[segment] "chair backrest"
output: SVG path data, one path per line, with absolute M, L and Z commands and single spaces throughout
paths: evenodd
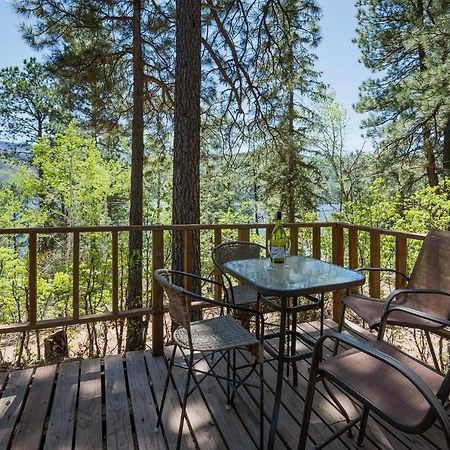
M 190 332 L 189 298 L 184 288 L 176 284 L 176 280 L 181 278 L 178 272 L 177 272 L 166 269 L 159 269 L 154 272 L 154 277 L 163 288 L 169 300 L 169 313 L 173 322 L 186 329 Z
M 446 231 L 442 231 L 430 230 L 426 237 L 419 254 L 411 275 L 408 287 L 413 288 L 421 288 L 436 289 L 450 293 L 450 232 Z M 450 317 L 450 298 L 440 295 L 418 294 L 407 297 L 407 304 L 414 308 L 446 319 Z
M 218 267 L 222 274 L 225 274 L 223 267 L 225 263 L 233 260 L 244 259 L 252 259 L 261 257 L 261 252 L 267 254 L 267 248 L 258 244 L 245 241 L 227 241 L 213 248 L 212 253 L 212 257 L 214 264 Z

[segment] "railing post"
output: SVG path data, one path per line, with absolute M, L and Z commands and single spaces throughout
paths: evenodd
M 72 315 L 74 320 L 79 320 L 79 272 L 80 250 L 80 233 L 76 231 L 73 234 L 73 272 L 72 274 L 73 278 L 72 282 L 73 286 L 73 302 Z
M 396 270 L 404 274 L 407 274 L 407 239 L 402 236 L 396 236 L 396 253 L 395 251 L 396 259 Z M 396 287 L 397 289 L 406 287 L 406 281 L 403 277 L 396 273 Z
M 380 267 L 380 231 L 370 231 L 370 267 Z M 369 292 L 371 297 L 378 298 L 380 297 L 380 272 L 376 271 L 371 271 L 369 274 Z
M 192 254 L 192 229 L 183 229 L 183 247 L 184 263 L 183 261 L 184 272 L 189 273 L 193 273 Z M 189 291 L 193 290 L 192 282 L 192 278 L 185 277 L 184 284 L 185 289 Z
M 238 231 L 238 240 L 240 241 L 244 241 L 248 242 L 250 239 L 250 229 L 248 228 L 239 228 Z
M 353 228 L 349 228 L 349 268 L 354 269 L 358 267 L 358 230 Z
M 37 232 L 30 232 L 28 245 L 29 257 L 28 278 L 29 300 L 29 318 L 28 318 L 30 327 L 35 327 L 37 320 Z
M 344 246 L 343 231 L 343 227 L 340 223 L 335 223 L 332 228 L 332 263 L 342 266 L 344 262 Z M 334 291 L 333 294 L 333 319 L 336 323 L 340 320 L 342 305 L 341 301 L 344 294 L 340 291 Z
M 222 241 L 222 233 L 220 228 L 215 228 L 214 231 L 214 247 L 219 246 Z M 219 301 L 222 299 L 222 291 L 221 286 L 217 285 L 215 285 L 214 290 L 215 295 L 215 299 Z M 220 273 L 217 267 L 214 267 L 214 275 L 215 281 L 220 282 L 222 278 Z
M 112 242 L 111 240 L 112 250 L 112 310 L 113 314 L 117 314 L 119 312 L 118 303 L 118 283 L 119 279 L 118 260 L 118 232 L 113 230 L 111 236 Z
M 313 233 L 312 252 L 313 258 L 320 259 L 321 257 L 321 228 L 316 226 L 313 226 Z
M 290 254 L 293 255 L 298 255 L 298 248 L 299 244 L 298 235 L 299 230 L 298 226 L 291 226 L 290 229 L 290 244 L 291 242 L 290 250 Z
M 163 354 L 164 339 L 163 332 L 163 292 L 162 288 L 153 276 L 152 285 L 152 305 L 153 309 L 152 318 L 152 355 L 159 356 Z M 153 230 L 152 235 L 152 272 L 163 267 L 164 259 L 164 236 L 162 230 Z

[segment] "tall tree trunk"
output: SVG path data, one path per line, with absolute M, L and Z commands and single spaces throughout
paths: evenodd
M 444 173 L 446 177 L 450 177 L 450 117 L 447 121 L 444 131 L 443 153 L 443 165 Z
M 423 147 L 426 163 L 426 170 L 429 187 L 438 186 L 438 178 L 437 174 L 435 157 L 432 143 L 430 126 L 427 122 L 423 127 L 422 131 Z M 425 60 L 426 55 L 422 45 L 419 44 L 418 48 L 419 64 L 420 73 L 426 71 Z M 417 6 L 418 18 L 423 28 L 424 22 L 424 13 L 425 15 L 423 0 L 418 0 Z
M 201 75 L 200 40 L 201 34 L 200 15 L 201 9 L 200 0 L 176 0 L 176 61 L 175 84 L 174 134 L 173 167 L 173 224 L 179 224 L 200 223 L 200 174 L 199 170 L 200 154 L 200 93 Z M 172 267 L 182 271 L 184 258 L 183 234 L 179 232 L 174 232 L 173 239 Z M 192 268 L 195 274 L 200 272 L 200 251 L 199 232 L 194 232 L 192 239 Z
M 285 175 L 287 178 L 287 203 L 288 215 L 287 219 L 289 223 L 295 223 L 295 218 L 296 206 L 294 184 L 293 186 L 295 169 L 294 167 L 295 157 L 294 152 L 296 151 L 294 141 L 294 116 L 295 112 L 294 107 L 294 90 L 292 85 L 289 92 L 288 119 L 288 169 Z
M 144 88 L 144 69 L 142 48 L 141 21 L 142 0 L 133 0 L 133 19 L 132 23 L 133 33 L 133 106 L 132 129 L 132 151 L 131 174 L 130 207 L 130 214 L 129 219 L 130 225 L 143 225 L 143 176 L 144 142 L 143 136 L 144 130 L 143 110 Z M 142 307 L 142 282 L 143 264 L 142 259 L 143 239 L 142 232 L 129 232 L 129 269 L 126 306 L 129 309 Z M 126 351 L 144 348 L 145 343 L 144 334 L 144 325 L 141 319 L 129 319 L 126 346 Z

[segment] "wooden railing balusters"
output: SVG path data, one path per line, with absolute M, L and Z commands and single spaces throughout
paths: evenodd
M 298 236 L 299 230 L 298 226 L 290 226 L 290 243 L 291 245 L 290 250 L 290 254 L 293 255 L 298 255 L 298 251 L 299 241 Z
M 80 245 L 80 233 L 76 231 L 73 234 L 73 256 L 72 285 L 72 299 L 73 303 L 72 312 L 72 316 L 74 320 L 79 320 L 79 298 L 80 296 L 79 283 Z
M 238 240 L 248 242 L 250 239 L 250 228 L 239 228 L 238 231 Z
M 112 231 L 111 236 L 111 241 L 112 263 L 112 310 L 113 314 L 118 314 L 119 310 L 119 295 L 118 291 L 119 283 L 119 275 L 118 252 L 118 231 Z
M 352 228 L 348 230 L 349 248 L 349 267 L 353 269 L 357 268 L 359 266 L 358 259 L 358 230 L 353 228 Z
M 162 288 L 157 281 L 153 277 L 152 286 L 152 351 L 155 356 L 163 355 L 164 338 L 163 293 Z M 164 263 L 164 232 L 161 230 L 154 230 L 152 233 L 152 272 L 163 267 Z
M 321 227 L 319 226 L 314 226 L 312 230 L 313 234 L 312 249 L 312 254 L 313 258 L 320 259 L 321 257 Z
M 37 320 L 37 232 L 29 232 L 28 250 L 29 254 L 28 255 L 28 284 L 29 306 L 29 315 L 28 319 L 30 327 L 36 326 Z
M 77 227 L 0 229 L 0 235 L 24 234 L 28 236 L 28 301 L 29 307 L 28 322 L 12 324 L 0 324 L 0 333 L 19 332 L 109 320 L 152 314 L 152 329 L 153 353 L 160 355 L 163 351 L 163 318 L 164 310 L 162 288 L 153 280 L 152 286 L 152 306 L 130 310 L 121 310 L 119 303 L 119 232 L 139 231 L 152 233 L 152 271 L 164 266 L 164 232 L 177 231 L 183 233 L 183 269 L 188 272 L 193 272 L 192 249 L 194 234 L 209 230 L 214 232 L 214 246 L 221 244 L 223 230 L 234 230 L 239 240 L 249 241 L 252 229 L 266 229 L 266 245 L 268 245 L 274 224 L 224 224 L 210 225 L 189 224 L 185 225 L 158 225 L 99 227 Z M 37 321 L 37 245 L 39 234 L 73 233 L 73 255 L 72 292 L 73 298 L 72 317 L 62 317 Z M 375 228 L 344 223 L 303 223 L 285 224 L 290 229 L 291 247 L 291 255 L 299 254 L 299 228 L 307 228 L 312 230 L 312 256 L 320 259 L 322 253 L 321 228 L 326 227 L 332 229 L 332 262 L 342 266 L 347 260 L 343 257 L 346 246 L 344 239 L 344 230 L 348 230 L 348 264 L 351 269 L 360 266 L 358 244 L 359 232 L 368 232 L 370 236 L 370 265 L 379 267 L 381 258 L 381 236 L 394 236 L 396 245 L 395 268 L 403 273 L 407 271 L 408 240 L 423 240 L 424 236 L 420 234 Z M 112 310 L 96 314 L 80 315 L 80 234 L 92 232 L 111 233 L 111 242 Z M 380 292 L 380 275 L 374 272 L 369 275 L 371 296 L 379 297 Z M 333 319 L 337 320 L 339 315 L 341 292 L 333 292 Z M 214 290 L 215 299 L 220 299 L 223 295 L 218 285 Z M 396 276 L 396 286 L 401 287 L 405 285 L 403 278 Z M 196 309 L 207 306 L 199 302 L 192 307 Z M 214 279 L 219 280 L 221 275 L 214 269 Z M 193 286 L 186 285 L 187 290 Z
M 370 231 L 370 267 L 380 267 L 380 231 Z M 369 274 L 369 292 L 371 297 L 378 298 L 380 297 L 380 271 L 371 271 Z
M 406 237 L 400 236 L 396 236 L 396 248 L 395 252 L 396 258 L 396 270 L 397 270 L 404 274 L 407 274 L 407 241 Z M 404 277 L 396 273 L 396 288 L 404 288 L 407 283 Z
M 344 261 L 344 249 L 343 228 L 341 224 L 335 224 L 332 228 L 332 260 L 333 264 L 343 265 Z M 334 291 L 333 294 L 333 320 L 338 321 L 341 315 L 341 311 L 342 307 L 341 300 L 344 294 L 340 291 Z
M 221 244 L 222 240 L 222 231 L 219 227 L 214 230 L 214 247 L 215 247 Z M 215 299 L 219 301 L 222 299 L 222 290 L 220 286 L 216 285 L 215 286 L 214 291 Z M 214 277 L 215 281 L 220 282 L 222 277 L 221 276 L 219 270 L 214 265 Z
M 184 229 L 183 232 L 183 251 L 184 259 L 183 268 L 184 272 L 189 273 L 193 273 L 192 256 L 192 235 L 193 231 L 190 229 Z M 185 289 L 192 292 L 192 279 L 188 277 L 185 277 L 184 284 Z

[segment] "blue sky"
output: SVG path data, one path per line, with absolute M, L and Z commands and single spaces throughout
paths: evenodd
M 361 116 L 352 110 L 352 106 L 358 99 L 358 88 L 361 82 L 369 77 L 370 72 L 358 62 L 359 50 L 352 40 L 355 36 L 356 25 L 354 0 L 319 0 L 323 14 L 321 25 L 322 31 L 322 41 L 317 50 L 318 58 L 317 68 L 322 72 L 324 80 L 336 94 L 336 98 L 346 109 L 350 113 L 350 118 L 347 139 L 348 148 L 353 150 L 361 148 L 364 144 L 364 140 L 361 136 L 363 132 L 360 128 Z M 21 64 L 22 60 L 31 56 L 38 56 L 22 39 L 19 29 L 20 19 L 15 13 L 7 0 L 0 0 L 0 68 Z M 367 150 L 371 147 L 370 143 L 366 142 L 365 147 Z

